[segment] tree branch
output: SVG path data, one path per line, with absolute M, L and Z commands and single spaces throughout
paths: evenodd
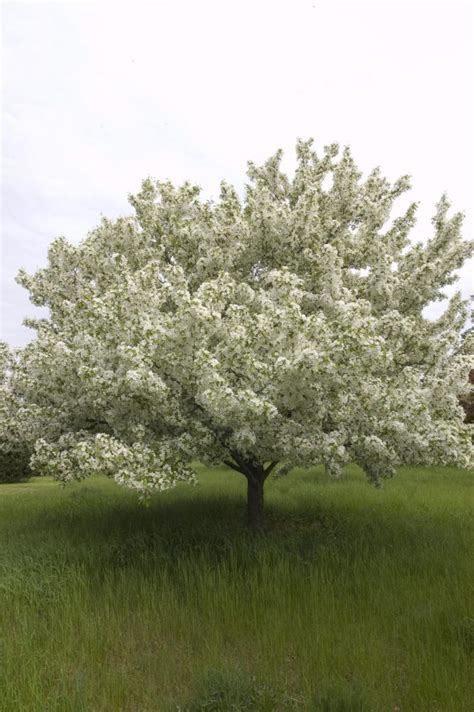
M 273 461 L 264 469 L 265 479 L 269 476 L 278 463 L 278 461 Z

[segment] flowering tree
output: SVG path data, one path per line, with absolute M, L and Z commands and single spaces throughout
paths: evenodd
M 281 150 L 260 167 L 249 163 L 245 200 L 223 181 L 218 202 L 200 200 L 198 187 L 145 180 L 140 193 L 129 198 L 136 215 L 112 221 L 106 219 L 77 247 L 60 237 L 50 245 L 48 266 L 31 277 L 21 270 L 17 280 L 28 289 L 34 304 L 49 306 L 50 319 L 27 322 L 37 330 L 37 338 L 25 348 L 16 375 L 17 387 L 48 424 L 48 435 L 38 440 L 31 466 L 65 481 L 101 471 L 145 496 L 195 478 L 191 461 L 222 462 L 248 479 L 248 521 L 253 528 L 262 525 L 264 482 L 271 472 L 283 473 L 293 466 L 309 467 L 322 461 L 334 476 L 348 461 L 356 461 L 375 484 L 402 463 L 452 463 L 466 468 L 472 461 L 471 437 L 457 395 L 464 387 L 472 358 L 457 353 L 468 306 L 456 293 L 442 317 L 433 322 L 422 316 L 424 306 L 443 297 L 443 288 L 455 281 L 455 273 L 474 247 L 461 239 L 461 214 L 448 217 L 449 201 L 442 196 L 433 219 L 434 234 L 425 245 L 409 243 L 408 235 L 415 222 L 416 204 L 411 204 L 404 215 L 387 224 L 394 200 L 410 188 L 407 175 L 391 185 L 376 168 L 364 181 L 348 150 L 331 145 L 318 157 L 310 141 L 298 141 L 296 172 L 292 180 L 280 171 Z

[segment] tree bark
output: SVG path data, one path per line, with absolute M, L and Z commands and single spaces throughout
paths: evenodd
M 248 485 L 247 490 L 247 519 L 249 527 L 254 533 L 262 530 L 264 521 L 264 512 L 263 508 L 264 502 L 264 485 L 265 477 L 263 472 L 259 475 L 247 475 L 247 481 Z

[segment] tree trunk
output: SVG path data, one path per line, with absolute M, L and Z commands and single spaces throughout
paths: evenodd
M 264 482 L 278 464 L 276 460 L 269 463 L 266 467 L 262 464 L 244 458 L 234 451 L 230 451 L 233 460 L 224 460 L 224 463 L 232 469 L 238 471 L 246 477 L 247 481 L 247 520 L 250 530 L 254 532 L 262 531 L 264 522 L 263 508 L 264 502 Z
M 255 532 L 260 531 L 263 527 L 264 517 L 263 513 L 264 495 L 264 483 L 265 479 L 263 471 L 261 476 L 255 475 L 248 475 L 247 478 L 248 485 L 247 492 L 247 508 L 248 524 L 250 529 Z

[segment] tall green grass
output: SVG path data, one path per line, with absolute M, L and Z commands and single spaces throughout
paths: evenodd
M 5 712 L 200 710 L 281 710 L 415 712 L 472 712 L 474 705 L 471 662 L 474 649 L 474 474 L 447 468 L 404 468 L 379 491 L 370 486 L 356 467 L 349 467 L 343 481 L 328 481 L 319 469 L 309 472 L 297 471 L 266 486 L 266 534 L 253 539 L 245 528 L 245 479 L 225 469 L 201 470 L 198 488 L 183 486 L 157 497 L 148 509 L 139 504 L 134 495 L 99 477 L 63 488 L 47 479 L 0 486 L 0 709 Z

